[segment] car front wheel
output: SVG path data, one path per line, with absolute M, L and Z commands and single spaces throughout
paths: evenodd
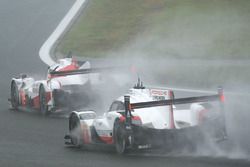
M 80 136 L 82 135 L 81 131 L 80 120 L 76 114 L 71 114 L 71 115 L 69 119 L 69 129 L 71 137 L 71 142 L 75 147 L 80 148 L 82 145 L 81 138 Z
M 16 110 L 18 108 L 19 102 L 19 94 L 17 86 L 15 82 L 13 81 L 12 80 L 11 87 L 11 100 L 10 98 L 12 108 Z

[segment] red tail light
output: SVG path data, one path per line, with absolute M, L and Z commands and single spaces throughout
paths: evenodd
M 142 123 L 141 118 L 138 116 L 132 116 L 132 120 L 131 118 L 132 124 L 137 125 L 141 125 Z M 125 117 L 124 116 L 120 116 L 119 118 L 119 122 L 125 122 Z
M 123 115 L 119 117 L 119 122 L 125 122 L 125 117 Z
M 142 123 L 141 118 L 138 116 L 132 116 L 132 124 L 137 125 L 141 125 Z
M 219 97 L 221 102 L 225 102 L 225 99 L 223 89 L 222 87 L 219 87 L 218 90 Z
M 221 102 L 225 102 L 225 97 L 222 93 L 222 95 L 220 95 L 220 100 Z

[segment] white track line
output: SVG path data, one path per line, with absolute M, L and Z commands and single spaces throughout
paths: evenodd
M 54 64 L 55 64 L 55 62 L 52 58 L 51 52 L 52 48 L 57 41 L 63 34 L 64 32 L 68 27 L 72 21 L 81 9 L 87 0 L 76 0 L 76 1 L 73 5 L 69 11 L 62 20 L 54 31 L 50 36 L 45 42 L 40 49 L 39 52 L 40 59 L 46 64 L 50 66 Z

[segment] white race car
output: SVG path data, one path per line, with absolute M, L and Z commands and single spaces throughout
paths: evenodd
M 11 83 L 11 91 L 9 100 L 11 103 L 12 108 L 17 109 L 23 108 L 26 109 L 32 108 L 31 109 L 41 110 L 39 111 L 44 114 L 48 114 L 66 109 L 72 111 L 72 107 L 73 108 L 81 107 L 77 105 L 85 105 L 81 102 L 84 98 L 85 104 L 90 96 L 88 96 L 91 91 L 91 86 L 95 84 L 99 84 L 103 82 L 100 77 L 99 69 L 95 68 L 91 68 L 89 61 L 77 61 L 73 58 L 65 58 L 63 59 L 59 59 L 57 64 L 49 67 L 48 71 L 47 78 L 43 80 L 37 80 L 24 74 L 19 77 L 21 78 L 12 78 Z
M 190 148 L 194 148 L 198 141 L 202 141 L 206 135 L 217 141 L 226 139 L 226 132 L 224 120 L 223 106 L 224 98 L 222 89 L 219 89 L 218 94 L 205 96 L 182 98 L 175 99 L 174 96 L 173 91 L 165 89 L 149 88 L 145 88 L 139 81 L 138 84 L 133 88 L 129 90 L 128 94 L 119 98 L 112 103 L 108 111 L 99 117 L 94 111 L 74 111 L 70 114 L 69 121 L 69 134 L 65 135 L 65 145 L 82 146 L 100 144 L 115 146 L 116 150 L 119 154 L 125 153 L 127 150 L 164 147 L 169 149 L 178 146 L 183 146 L 185 142 Z M 192 104 L 186 109 L 177 109 L 176 106 L 186 104 Z

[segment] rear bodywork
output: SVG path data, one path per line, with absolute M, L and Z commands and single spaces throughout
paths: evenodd
M 97 117 L 94 111 L 76 111 L 72 112 L 69 121 L 69 134 L 65 136 L 66 144 L 74 145 L 81 146 L 79 145 L 99 144 L 101 143 L 106 145 L 115 146 L 118 153 L 123 153 L 129 150 L 151 148 L 165 148 L 169 150 L 189 146 L 192 150 L 200 143 L 202 143 L 208 137 L 216 142 L 224 140 L 226 137 L 226 132 L 224 116 L 224 106 L 223 108 L 224 97 L 222 89 L 218 89 L 218 94 L 205 96 L 182 98 L 174 98 L 173 91 L 160 89 L 147 89 L 142 86 L 137 86 L 130 90 L 128 94 L 119 98 L 112 103 L 108 112 L 105 112 L 103 116 Z M 187 105 L 188 103 L 189 109 L 179 109 L 177 105 Z
M 221 141 L 225 139 L 227 135 L 226 134 L 224 114 L 224 105 L 223 107 L 224 97 L 222 89 L 223 88 L 219 88 L 217 95 L 194 97 L 183 98 L 175 99 L 171 90 L 170 93 L 170 99 L 166 100 L 146 102 L 134 103 L 130 103 L 130 96 L 125 96 L 125 127 L 127 135 L 130 136 L 131 135 L 134 139 L 132 145 L 138 146 L 142 144 L 148 144 L 154 147 L 171 146 L 175 148 L 178 147 L 182 147 L 184 143 L 190 146 L 190 147 L 194 147 L 198 144 L 204 142 L 207 138 L 211 139 L 215 141 Z M 132 111 L 136 109 L 156 107 L 157 106 L 170 106 L 169 117 L 169 121 L 170 127 L 163 129 L 158 129 L 145 127 L 132 124 L 131 119 Z M 174 105 L 190 104 L 188 103 L 192 103 L 189 110 L 178 110 L 174 109 Z M 217 102 L 217 106 L 211 106 L 211 102 Z M 189 116 L 191 118 L 188 118 L 187 113 L 190 112 Z

